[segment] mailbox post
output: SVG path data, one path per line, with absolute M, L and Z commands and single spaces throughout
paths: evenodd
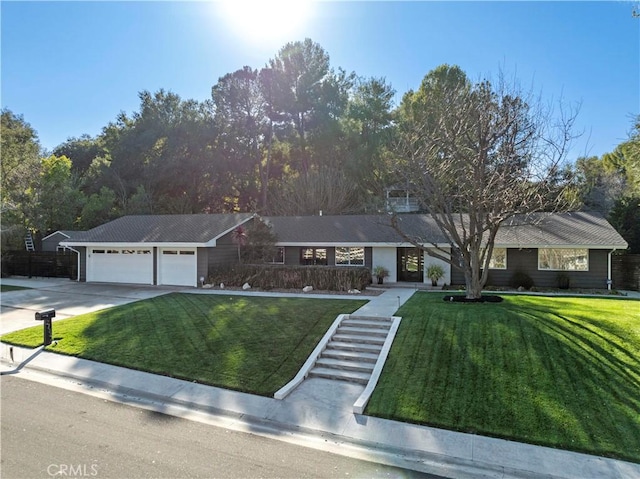
M 50 309 L 35 313 L 35 320 L 39 321 L 43 321 L 43 330 L 44 336 L 43 345 L 47 346 L 52 343 L 52 320 L 55 316 L 55 309 Z

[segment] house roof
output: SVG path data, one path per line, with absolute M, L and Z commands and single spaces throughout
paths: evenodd
M 264 220 L 271 225 L 278 238 L 278 243 L 282 245 L 295 244 L 315 244 L 319 246 L 326 244 L 347 244 L 366 245 L 378 243 L 398 244 L 406 242 L 391 226 L 389 215 L 339 215 L 337 216 L 305 216 L 265 217 Z M 398 215 L 404 231 L 409 235 L 427 238 L 432 242 L 440 244 L 448 244 L 447 238 L 441 232 L 431 217 L 427 215 Z
M 100 244 L 189 244 L 199 246 L 214 246 L 216 240 L 252 218 L 252 213 L 238 214 L 150 215 L 126 216 L 84 232 L 74 232 L 73 237 L 61 243 L 69 245 Z M 603 217 L 592 213 L 575 212 L 571 213 L 541 213 L 514 217 L 503 224 L 498 232 L 495 243 L 497 247 L 527 248 L 538 247 L 577 247 L 625 249 L 628 244 Z M 390 226 L 390 215 L 343 215 L 339 216 L 294 216 L 264 217 L 265 221 L 271 225 L 280 245 L 296 245 L 319 246 L 344 245 L 372 246 L 378 244 L 396 245 L 406 243 L 400 235 Z M 430 215 L 416 214 L 398 214 L 398 221 L 403 231 L 409 236 L 422 243 L 444 245 L 450 244 L 447 237 L 441 232 Z
M 500 227 L 496 240 L 496 244 L 518 247 L 555 246 L 565 247 L 569 246 L 600 247 L 626 249 L 628 244 L 606 219 L 597 214 L 585 212 L 571 212 L 567 213 L 537 213 L 524 216 L 516 216 L 506 222 Z
M 196 214 L 174 215 L 132 215 L 119 218 L 77 235 L 74 234 L 72 238 L 62 243 L 70 245 L 97 244 L 118 244 L 153 243 L 164 244 L 168 243 L 206 245 L 213 245 L 217 239 L 250 219 L 255 215 L 248 213 L 237 214 Z

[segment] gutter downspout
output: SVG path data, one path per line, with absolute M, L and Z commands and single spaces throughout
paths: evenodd
M 607 287 L 610 292 L 612 288 L 612 253 L 616 251 L 616 248 L 615 248 L 608 253 L 608 272 L 607 277 L 608 275 L 607 282 Z

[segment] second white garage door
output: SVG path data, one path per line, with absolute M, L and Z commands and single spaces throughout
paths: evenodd
M 197 260 L 196 249 L 161 248 L 159 252 L 159 274 L 158 283 L 164 285 L 197 286 Z

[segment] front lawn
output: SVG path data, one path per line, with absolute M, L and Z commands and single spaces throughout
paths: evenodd
M 403 319 L 379 383 L 366 409 L 367 414 L 410 422 L 630 460 L 640 463 L 640 301 L 604 298 L 548 297 L 505 295 L 502 303 L 469 304 L 445 303 L 441 294 L 417 293 L 397 313 Z
M 19 286 L 8 285 L 4 284 L 0 284 L 0 293 L 1 293 L 20 290 L 30 289 L 32 288 L 28 288 Z
M 364 300 L 333 300 L 306 298 L 277 298 L 184 294 L 174 293 L 60 321 L 53 323 L 53 337 L 59 344 L 47 347 L 51 351 L 92 360 L 200 382 L 221 387 L 270 396 L 295 375 L 338 314 L 352 312 L 365 304 Z M 4 335 L 1 341 L 34 348 L 42 343 L 42 325 Z

